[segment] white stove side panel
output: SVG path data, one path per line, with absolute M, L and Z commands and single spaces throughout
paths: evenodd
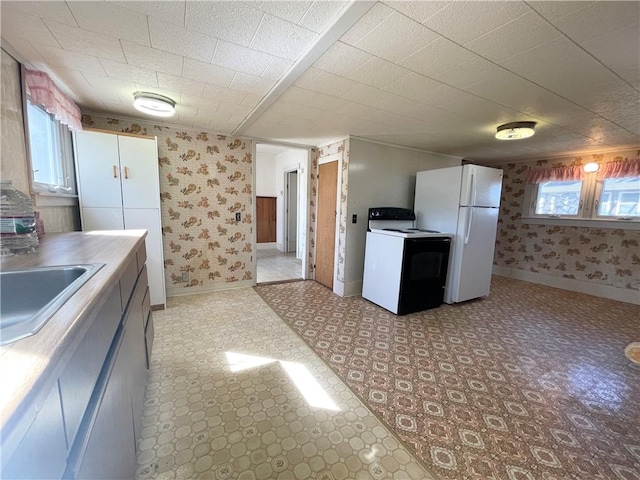
M 401 276 L 404 245 L 404 238 L 382 234 L 367 232 L 366 239 L 364 271 L 362 297 L 394 313 L 398 313 L 398 305 Z

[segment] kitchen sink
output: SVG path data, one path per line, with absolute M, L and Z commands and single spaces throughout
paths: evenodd
M 104 264 L 85 264 L 54 266 L 4 271 L 0 272 L 0 345 L 4 345 L 35 334 L 69 298 L 73 296 Z

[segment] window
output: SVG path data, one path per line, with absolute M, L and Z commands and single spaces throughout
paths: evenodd
M 75 195 L 75 180 L 70 132 L 66 125 L 62 125 L 43 109 L 27 100 L 27 110 L 28 136 L 32 173 L 32 187 L 35 193 L 46 193 Z
M 525 189 L 522 216 L 523 221 L 527 223 L 557 224 L 606 227 L 619 228 L 625 222 L 640 222 L 640 178 L 637 174 L 638 160 L 628 162 L 636 164 L 634 168 L 629 168 L 622 174 L 615 171 L 620 165 L 599 171 L 601 179 L 594 173 L 583 174 L 574 167 L 556 167 L 530 172 Z
M 640 177 L 631 177 L 627 178 L 611 178 L 598 181 L 596 198 L 595 213 L 598 217 L 616 217 L 627 218 L 640 217 Z
M 538 184 L 538 189 L 535 210 L 535 215 L 551 215 L 574 216 L 579 214 L 581 205 L 583 186 L 581 181 L 551 181 Z

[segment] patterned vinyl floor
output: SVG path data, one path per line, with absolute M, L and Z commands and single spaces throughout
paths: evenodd
M 306 479 L 329 480 L 360 479 L 434 480 L 431 476 L 390 432 L 322 361 L 265 303 L 252 288 L 245 288 L 213 293 L 170 298 L 166 310 L 153 313 L 156 335 L 147 385 L 138 458 L 137 479 L 204 479 L 275 480 Z
M 341 298 L 313 281 L 256 287 L 259 294 L 366 404 L 441 480 L 477 479 L 542 480 L 640 479 L 640 366 L 629 361 L 624 354 L 625 345 L 640 340 L 640 307 L 632 305 L 495 276 L 490 297 L 399 317 L 359 297 Z

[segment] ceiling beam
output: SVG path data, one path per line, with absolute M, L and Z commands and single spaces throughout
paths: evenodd
M 289 87 L 364 15 L 375 5 L 376 1 L 368 1 L 352 0 L 348 6 L 343 9 L 339 17 L 326 29 L 319 36 L 285 74 L 263 98 L 258 104 L 243 120 L 231 134 L 235 136 L 244 135 L 246 131 Z

